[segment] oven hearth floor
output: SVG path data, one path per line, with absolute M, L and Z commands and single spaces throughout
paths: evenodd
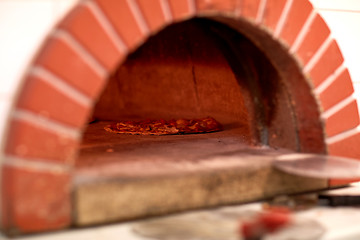
M 86 131 L 79 155 L 75 165 L 74 192 L 75 224 L 81 226 L 98 224 L 166 214 L 185 210 L 248 202 L 264 199 L 278 195 L 304 192 L 326 188 L 326 181 L 289 175 L 276 170 L 271 167 L 271 163 L 275 157 L 286 152 L 285 150 L 277 150 L 245 144 L 239 128 L 231 127 L 220 132 L 203 134 L 154 136 L 123 135 L 106 132 L 103 128 L 108 122 L 98 122 L 90 125 Z

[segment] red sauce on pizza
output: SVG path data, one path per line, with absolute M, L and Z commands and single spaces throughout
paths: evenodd
M 151 120 L 129 121 L 122 121 L 115 123 L 109 125 L 105 127 L 105 130 L 110 132 L 122 134 L 143 135 L 164 135 L 185 134 L 202 133 L 219 131 L 223 130 L 223 126 L 212 117 L 205 117 L 207 118 L 189 119 L 180 119 L 162 120 L 164 119 L 156 120 Z

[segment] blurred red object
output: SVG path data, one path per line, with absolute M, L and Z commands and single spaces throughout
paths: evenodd
M 272 233 L 290 224 L 291 222 L 291 212 L 288 208 L 274 207 L 262 212 L 261 212 L 253 219 L 249 221 L 243 222 L 240 226 L 240 233 L 245 239 L 250 240 L 261 239 L 261 237 L 268 233 Z

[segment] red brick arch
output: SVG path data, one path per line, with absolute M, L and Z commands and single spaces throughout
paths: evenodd
M 303 74 L 312 82 L 313 93 L 318 100 L 322 109 L 322 117 L 325 123 L 326 143 L 330 154 L 360 158 L 360 150 L 355 147 L 360 140 L 357 128 L 359 121 L 358 108 L 353 96 L 353 87 L 348 71 L 344 65 L 342 55 L 326 24 L 307 0 L 122 0 L 118 1 L 106 0 L 90 0 L 79 3 L 69 13 L 51 32 L 31 65 L 22 82 L 9 119 L 6 145 L 3 150 L 2 167 L 2 225 L 4 229 L 26 232 L 40 231 L 63 228 L 71 225 L 71 167 L 76 155 L 77 146 L 81 138 L 82 129 L 92 109 L 94 101 L 102 90 L 110 73 L 122 62 L 129 52 L 133 51 L 151 35 L 172 23 L 181 21 L 197 16 L 222 16 L 236 21 L 241 19 L 266 32 L 283 45 L 290 55 L 294 56 L 302 67 Z

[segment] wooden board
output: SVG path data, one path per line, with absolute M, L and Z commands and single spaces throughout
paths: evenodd
M 76 163 L 74 200 L 75 204 L 75 224 L 82 226 L 118 221 L 164 214 L 192 209 L 239 203 L 249 202 L 267 198 L 282 194 L 288 194 L 323 189 L 327 187 L 327 181 L 293 176 L 278 171 L 270 167 L 274 157 L 289 151 L 252 146 L 245 143 L 236 126 L 227 127 L 225 131 L 205 134 L 158 136 L 138 136 L 122 135 L 105 132 L 102 127 L 107 123 L 101 122 L 95 124 L 91 124 L 86 133 L 79 157 Z

